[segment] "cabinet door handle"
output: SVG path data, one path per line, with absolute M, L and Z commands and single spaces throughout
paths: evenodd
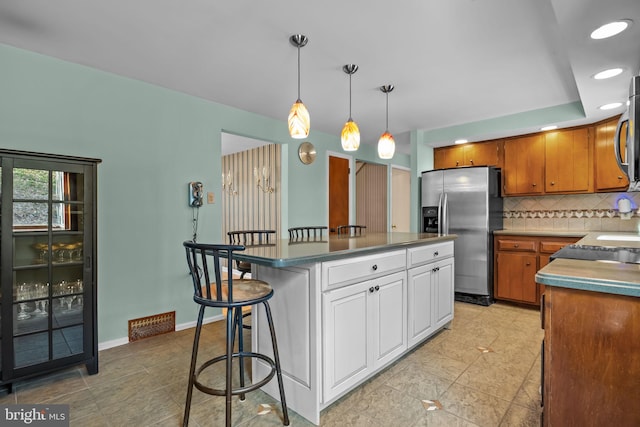
M 470 164 L 473 164 L 473 160 L 471 158 L 470 160 Z
M 555 182 L 553 180 L 550 184 L 553 186 L 554 184 L 555 186 Z
M 379 291 L 379 285 L 376 285 L 375 287 L 375 291 Z
M 536 183 L 532 183 L 532 186 L 535 187 L 538 185 Z
M 622 179 L 622 176 L 619 176 L 617 177 L 619 181 L 620 180 Z
M 370 287 L 369 290 L 370 293 L 373 293 L 375 291 L 374 287 Z
M 372 270 L 374 271 L 377 271 L 378 266 L 375 264 L 372 266 Z
M 519 246 L 520 245 L 516 243 L 515 245 L 514 243 L 514 248 L 518 248 Z
M 530 266 L 531 264 L 532 263 L 528 262 L 527 261 L 526 266 Z
M 435 252 L 434 252 L 433 256 L 435 257 L 439 256 L 439 252 L 437 251 Z

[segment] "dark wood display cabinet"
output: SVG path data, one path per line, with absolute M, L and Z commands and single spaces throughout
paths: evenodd
M 17 380 L 84 363 L 89 374 L 97 373 L 98 365 L 96 307 L 97 303 L 96 256 L 96 173 L 99 160 L 4 150 L 0 150 L 1 181 L 0 186 L 0 281 L 0 387 L 2 392 L 10 391 Z

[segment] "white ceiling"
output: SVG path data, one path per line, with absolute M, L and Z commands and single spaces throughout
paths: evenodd
M 298 32 L 309 36 L 309 44 L 301 50 L 301 98 L 310 111 L 312 132 L 319 131 L 338 135 L 348 116 L 348 78 L 341 66 L 355 62 L 360 68 L 353 76 L 352 117 L 360 126 L 363 143 L 375 144 L 385 125 L 385 95 L 377 89 L 384 84 L 396 85 L 389 97 L 389 129 L 396 137 L 399 152 L 408 152 L 408 131 L 426 131 L 433 146 L 449 145 L 455 137 L 477 140 L 534 131 L 545 122 L 555 121 L 563 127 L 597 120 L 623 112 L 623 108 L 602 113 L 597 106 L 627 99 L 630 78 L 640 70 L 640 0 L 337 0 L 311 1 L 191 0 L 1 0 L 0 5 L 0 43 L 34 51 L 282 120 L 283 126 L 296 94 L 297 51 L 287 39 Z M 628 31 L 608 40 L 589 40 L 590 31 L 602 24 L 622 17 L 635 21 Z M 624 74 L 607 81 L 592 80 L 593 73 L 612 66 L 624 67 Z M 556 112 L 542 119 L 541 108 Z

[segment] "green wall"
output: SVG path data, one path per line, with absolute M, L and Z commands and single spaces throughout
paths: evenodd
M 283 226 L 327 222 L 327 151 L 342 152 L 338 136 L 312 131 L 310 137 L 318 151 L 318 161 L 307 167 L 296 158 L 299 141 L 290 140 L 284 120 L 288 106 L 284 109 L 282 122 L 144 83 L 0 44 L 0 146 L 5 148 L 103 159 L 98 168 L 98 294 L 99 342 L 103 343 L 127 337 L 127 320 L 163 312 L 175 310 L 178 324 L 195 321 L 196 312 L 181 242 L 192 237 L 192 211 L 187 205 L 187 182 L 196 180 L 203 181 L 205 192 L 212 191 L 220 198 L 221 131 L 283 144 Z M 216 203 L 200 208 L 198 241 L 222 241 L 220 236 L 221 204 Z M 391 164 L 378 159 L 375 146 L 363 143 L 355 156 L 360 160 Z M 392 164 L 411 167 L 409 155 L 395 154 Z M 412 200 L 412 210 L 417 210 L 417 200 Z

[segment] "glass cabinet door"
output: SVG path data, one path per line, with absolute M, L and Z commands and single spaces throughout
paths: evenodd
M 26 160 L 14 160 L 12 174 L 12 225 L 13 251 L 12 256 L 13 326 L 12 330 L 13 358 L 13 368 L 18 369 L 85 353 L 87 332 L 84 325 L 90 324 L 84 305 L 87 294 L 84 285 L 86 280 L 91 280 L 90 269 L 90 257 L 85 257 L 84 250 L 87 246 L 85 224 L 85 173 L 82 165 Z

